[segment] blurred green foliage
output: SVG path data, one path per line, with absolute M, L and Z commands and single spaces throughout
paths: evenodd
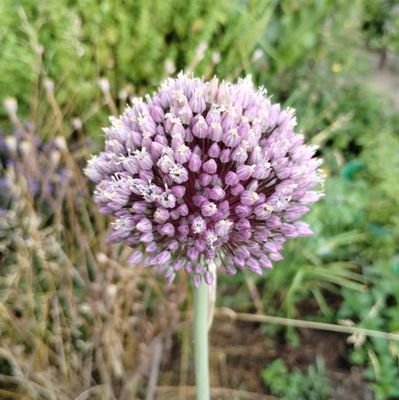
M 284 0 L 276 3 L 273 15 L 268 25 L 264 39 L 260 44 L 266 55 L 264 69 L 259 72 L 259 77 L 264 80 L 271 93 L 275 93 L 284 100 L 288 97 L 294 95 L 296 91 L 315 84 L 314 77 L 318 75 L 324 83 L 326 79 L 332 77 L 331 71 L 340 72 L 351 68 L 357 63 L 352 53 L 354 48 L 361 42 L 359 26 L 363 9 L 361 1 L 329 0 Z M 312 92 L 323 90 L 321 86 L 311 88 Z M 302 96 L 301 104 L 306 105 L 310 98 L 305 100 Z
M 332 390 L 330 383 L 327 377 L 324 363 L 321 358 L 317 358 L 315 365 L 310 365 L 305 372 L 301 372 L 298 368 L 290 372 L 282 359 L 277 359 L 264 368 L 261 373 L 262 378 L 265 384 L 273 395 L 279 396 L 281 400 L 327 400 L 331 398 Z
M 98 86 L 99 78 L 106 78 L 109 82 L 111 93 L 114 99 L 124 100 L 127 95 L 140 95 L 154 89 L 163 78 L 183 69 L 195 70 L 197 74 L 226 76 L 237 74 L 244 68 L 266 26 L 272 9 L 270 1 L 217 2 L 210 0 L 191 1 L 173 0 L 130 1 L 122 4 L 117 1 L 80 0 L 75 2 L 64 0 L 46 2 L 5 0 L 0 3 L 0 97 L 13 96 L 17 98 L 24 115 L 33 110 L 33 116 L 43 135 L 53 128 L 45 102 L 39 100 L 46 96 L 42 87 L 45 77 L 55 81 L 55 93 L 66 122 L 77 116 L 84 120 L 87 130 L 93 134 L 97 133 L 109 110 L 97 112 L 103 105 L 102 94 Z
M 367 42 L 372 49 L 381 50 L 399 51 L 399 3 L 395 0 L 367 0 L 365 3 L 365 15 L 363 24 L 363 28 L 366 34 Z

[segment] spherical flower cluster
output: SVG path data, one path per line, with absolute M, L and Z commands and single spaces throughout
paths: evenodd
M 315 147 L 304 145 L 304 136 L 293 132 L 296 124 L 293 110 L 280 108 L 280 104 L 271 104 L 263 89 L 255 90 L 250 79 L 243 79 L 234 84 L 214 79 L 208 82 L 181 74 L 176 78 L 165 81 L 153 96 L 135 100 L 119 118 L 110 118 L 111 126 L 105 129 L 105 151 L 89 160 L 85 173 L 96 185 L 94 197 L 102 212 L 116 217 L 109 239 L 136 248 L 128 262 L 155 267 L 171 281 L 178 270 L 184 269 L 191 274 L 196 285 L 204 281 L 210 285 L 214 278 L 209 266 L 212 262 L 229 274 L 235 274 L 237 270 L 248 269 L 259 274 L 272 267 L 272 262 L 282 259 L 281 250 L 286 239 L 310 235 L 312 231 L 306 223 L 297 220 L 309 210 L 307 206 L 321 198 L 321 191 L 311 190 L 322 181 L 319 169 L 321 161 L 315 157 Z

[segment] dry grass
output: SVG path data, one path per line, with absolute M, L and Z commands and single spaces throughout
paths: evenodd
M 187 283 L 183 280 L 165 288 L 149 269 L 126 267 L 129 249 L 107 244 L 105 238 L 107 221 L 90 208 L 90 190 L 80 168 L 87 155 L 79 146 L 72 153 L 60 137 L 51 149 L 37 145 L 33 127 L 20 125 L 14 137 L 18 138 L 15 164 L 9 166 L 6 172 L 9 188 L 9 206 L 3 221 L 0 249 L 1 272 L 0 279 L 0 366 L 7 374 L 0 375 L 0 397 L 26 399 L 127 399 L 140 398 L 150 372 L 156 343 L 162 342 L 162 362 L 169 358 L 173 336 L 181 320 L 180 310 L 186 302 Z M 39 188 L 35 195 L 31 187 L 33 180 Z M 50 181 L 50 190 L 44 191 Z

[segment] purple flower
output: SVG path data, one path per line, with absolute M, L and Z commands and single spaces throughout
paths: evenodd
M 214 279 L 208 267 L 212 261 L 230 276 L 243 268 L 259 274 L 272 267 L 272 262 L 282 259 L 281 252 L 285 241 L 290 238 L 310 235 L 312 231 L 307 224 L 297 220 L 309 210 L 308 205 L 318 200 L 323 194 L 316 189 L 323 180 L 319 168 L 321 161 L 314 157 L 316 148 L 304 144 L 304 137 L 294 131 L 296 122 L 293 110 L 271 104 L 263 88 L 255 90 L 250 79 L 244 79 L 235 84 L 214 80 L 208 82 L 181 74 L 176 78 L 165 81 L 153 96 L 135 100 L 119 119 L 111 119 L 111 127 L 105 129 L 106 137 L 105 151 L 89 160 L 85 173 L 97 185 L 94 198 L 101 211 L 117 216 L 110 239 L 115 242 L 122 242 L 136 249 L 128 261 L 155 267 L 171 281 L 178 270 L 185 269 L 192 277 L 197 286 L 202 280 L 211 285 Z
M 62 160 L 62 153 L 65 148 L 66 144 L 63 138 L 58 137 L 51 140 L 42 141 L 36 133 L 32 124 L 26 123 L 24 125 L 15 129 L 12 134 L 6 136 L 0 130 L 0 204 L 5 200 L 5 206 L 11 200 L 10 183 L 9 178 L 6 173 L 7 170 L 12 170 L 17 180 L 21 177 L 26 181 L 28 188 L 35 200 L 39 203 L 43 205 L 48 213 L 54 211 L 53 207 L 58 199 L 62 201 L 60 197 L 64 192 L 63 188 L 67 185 L 71 175 L 70 170 L 66 168 Z

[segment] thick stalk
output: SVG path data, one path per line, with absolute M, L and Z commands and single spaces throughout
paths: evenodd
M 210 400 L 209 364 L 208 337 L 208 294 L 209 288 L 205 283 L 201 283 L 199 287 L 194 289 L 194 342 L 195 364 L 196 394 L 196 400 Z

